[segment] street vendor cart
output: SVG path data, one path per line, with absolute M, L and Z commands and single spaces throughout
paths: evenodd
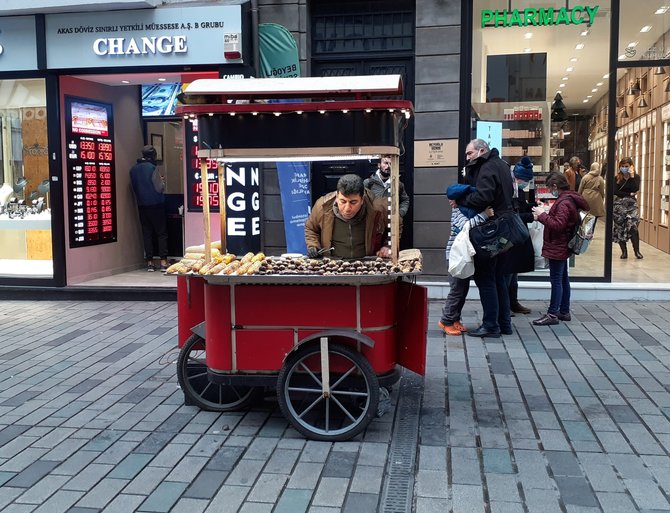
M 400 377 L 399 366 L 424 375 L 426 354 L 427 290 L 415 282 L 421 262 L 404 267 L 399 249 L 398 164 L 403 129 L 413 112 L 410 101 L 387 98 L 402 95 L 402 79 L 393 76 L 194 81 L 185 91 L 186 103 L 177 109 L 187 122 L 197 118 L 200 147 L 198 154 L 202 171 L 204 242 L 200 271 L 178 271 L 179 358 L 176 371 L 187 402 L 211 411 L 231 411 L 249 406 L 257 396 L 274 388 L 281 411 L 295 429 L 310 439 L 335 441 L 348 439 L 363 431 L 378 412 L 380 399 Z M 373 258 L 355 262 L 320 261 L 297 258 L 255 256 L 231 273 L 224 272 L 232 264 L 224 260 L 215 267 L 209 222 L 207 168 L 217 161 L 221 205 L 225 205 L 225 167 L 228 163 L 248 161 L 370 159 L 384 154 L 392 155 L 391 195 L 389 205 L 391 261 Z M 225 208 L 220 208 L 222 253 L 225 253 L 226 227 Z M 237 273 L 255 260 L 255 275 Z M 201 273 L 205 269 L 223 270 L 214 274 Z M 266 100 L 292 99 L 291 103 Z

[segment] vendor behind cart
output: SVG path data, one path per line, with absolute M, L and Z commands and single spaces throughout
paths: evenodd
M 305 234 L 308 256 L 314 258 L 323 255 L 339 258 L 361 258 L 375 255 L 386 258 L 391 256 L 390 248 L 384 245 L 388 238 L 386 218 L 388 214 L 387 202 L 373 197 L 365 188 L 363 181 L 358 175 L 346 174 L 339 179 L 335 191 L 327 194 L 317 200 L 305 225 Z

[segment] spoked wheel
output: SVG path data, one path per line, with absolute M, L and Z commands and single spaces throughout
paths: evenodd
M 177 375 L 179 383 L 189 403 L 194 404 L 205 410 L 221 412 L 242 409 L 250 405 L 261 392 L 258 387 L 227 385 L 214 383 L 209 380 L 205 358 L 205 340 L 194 333 L 184 344 L 179 354 L 177 365 Z
M 298 431 L 310 439 L 325 441 L 343 441 L 351 438 L 365 429 L 376 413 L 379 400 L 379 386 L 377 378 L 369 362 L 357 351 L 347 346 L 339 344 L 330 344 L 328 351 L 328 379 L 330 386 L 328 391 L 324 394 L 323 387 L 324 376 L 319 345 L 310 345 L 290 355 L 279 373 L 277 389 L 279 406 L 283 414 Z

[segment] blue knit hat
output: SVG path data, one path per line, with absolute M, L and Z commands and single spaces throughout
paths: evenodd
M 525 181 L 530 181 L 533 177 L 533 165 L 529 157 L 525 156 L 514 166 L 514 176 L 518 179 Z

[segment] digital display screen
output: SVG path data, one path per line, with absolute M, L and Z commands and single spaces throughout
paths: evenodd
M 177 102 L 177 96 L 181 90 L 181 83 L 164 83 L 160 84 L 142 85 L 142 116 L 146 117 L 163 116 L 174 116 Z
M 79 247 L 117 241 L 115 186 L 114 136 L 111 105 L 78 98 L 65 97 L 67 156 L 68 192 L 70 238 L 70 247 Z
M 201 212 L 203 209 L 203 203 L 202 186 L 200 164 L 198 155 L 197 121 L 193 122 L 185 122 L 186 132 L 186 136 L 185 155 L 187 155 L 187 189 L 188 211 Z M 211 211 L 217 211 L 220 204 L 219 198 L 218 165 L 216 160 L 207 159 L 208 173 L 209 203 Z

